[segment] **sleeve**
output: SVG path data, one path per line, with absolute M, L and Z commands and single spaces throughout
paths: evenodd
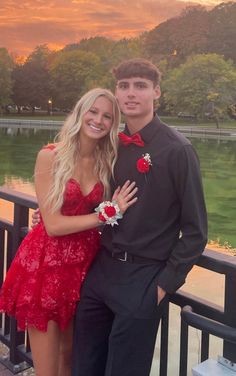
M 173 293 L 184 284 L 186 276 L 198 259 L 204 250 L 207 240 L 207 217 L 201 177 L 199 162 L 197 155 L 191 144 L 179 148 L 177 153 L 173 153 L 171 160 L 171 172 L 173 177 L 173 181 L 177 195 L 181 207 L 180 216 L 180 228 L 181 232 L 178 240 L 172 251 L 165 267 L 161 273 L 158 280 L 158 285 L 169 293 Z

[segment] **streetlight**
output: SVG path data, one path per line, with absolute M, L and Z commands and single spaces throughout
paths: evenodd
M 48 114 L 51 115 L 52 115 L 52 99 L 48 99 Z

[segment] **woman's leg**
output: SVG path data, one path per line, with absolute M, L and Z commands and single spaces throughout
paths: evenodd
M 67 329 L 62 332 L 61 333 L 60 341 L 59 360 L 59 365 L 58 376 L 71 376 L 72 356 L 72 352 L 73 332 L 73 319 L 72 319 Z
M 58 376 L 59 353 L 60 349 L 60 340 L 61 332 L 56 322 L 52 321 L 49 321 L 48 324 L 47 332 L 42 332 L 32 327 L 28 328 L 29 337 L 33 360 L 36 376 Z

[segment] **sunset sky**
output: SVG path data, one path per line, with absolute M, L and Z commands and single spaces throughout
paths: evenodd
M 176 0 L 47 0 L 0 0 L 0 47 L 6 47 L 9 52 L 20 55 L 27 55 L 32 52 L 35 47 L 41 44 L 47 44 L 52 49 L 59 49 L 67 44 L 79 42 L 80 39 L 98 35 L 118 39 L 125 37 L 129 38 L 150 30 L 167 19 L 179 14 L 186 5 L 195 4 L 200 4 L 208 6 L 213 6 L 221 3 L 223 1 L 211 0 L 200 0 L 196 1 Z

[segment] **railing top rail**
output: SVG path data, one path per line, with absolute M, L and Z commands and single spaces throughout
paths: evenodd
M 34 196 L 16 191 L 8 188 L 1 187 L 0 190 L 0 198 L 22 206 L 24 206 L 28 208 L 33 208 L 33 209 L 37 208 L 37 200 Z
M 236 257 L 216 251 L 212 250 L 206 248 L 199 260 L 197 264 L 199 266 L 204 268 L 221 274 L 225 274 L 232 273 L 236 274 Z

